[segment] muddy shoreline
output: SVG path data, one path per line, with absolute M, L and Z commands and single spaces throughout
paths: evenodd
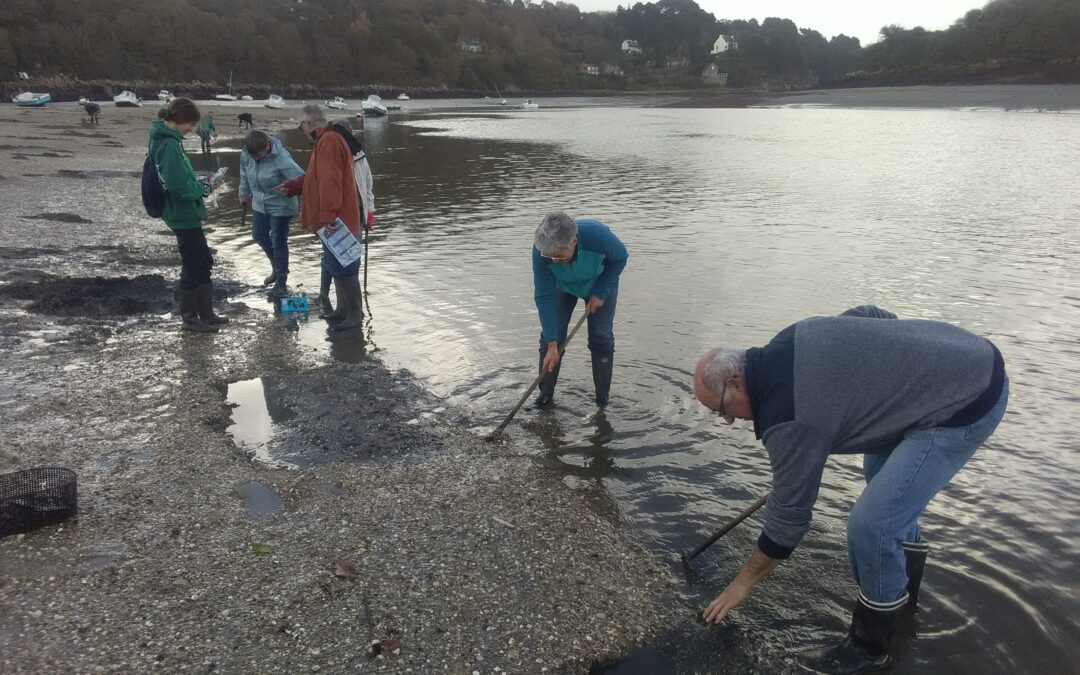
M 694 631 L 692 613 L 672 603 L 672 570 L 627 537 L 605 494 L 584 495 L 533 462 L 528 448 L 482 442 L 405 372 L 389 372 L 373 355 L 364 334 L 331 338 L 318 350 L 297 343 L 294 323 L 268 312 L 261 292 L 231 278 L 229 260 L 216 260 L 217 292 L 232 325 L 215 337 L 181 334 L 170 301 L 178 263 L 171 235 L 142 214 L 136 178 L 145 140 L 146 110 L 110 110 L 99 128 L 82 126 L 77 111 L 0 109 L 0 129 L 13 145 L 0 176 L 0 196 L 13 207 L 0 214 L 0 368 L 6 388 L 0 398 L 0 472 L 53 463 L 75 469 L 80 481 L 80 516 L 66 525 L 0 540 L 0 670 L 11 673 L 54 672 L 584 672 L 683 625 Z M 253 459 L 230 435 L 229 384 L 255 378 L 272 379 L 294 414 L 277 435 L 311 459 L 303 469 L 279 468 Z M 724 632 L 729 658 L 716 672 L 748 672 L 750 657 Z M 356 573 L 334 576 L 335 560 L 353 562 Z M 373 640 L 384 653 L 370 654 Z

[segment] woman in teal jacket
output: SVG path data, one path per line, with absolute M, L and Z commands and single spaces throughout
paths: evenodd
M 200 119 L 200 112 L 191 100 L 177 97 L 161 110 L 150 126 L 148 152 L 153 158 L 164 192 L 164 208 L 162 218 L 176 236 L 182 263 L 178 295 L 184 330 L 206 333 L 219 331 L 217 326 L 228 323 L 228 319 L 215 314 L 212 307 L 213 288 L 211 279 L 212 257 L 202 228 L 208 214 L 203 200 L 210 190 L 210 185 L 198 179 L 182 146 L 182 138 L 193 129 Z
M 299 213 L 297 197 L 289 197 L 274 188 L 285 181 L 304 175 L 303 171 L 278 139 L 272 138 L 265 132 L 257 130 L 249 133 L 245 139 L 240 158 L 240 179 L 239 198 L 241 202 L 250 204 L 253 212 L 252 225 L 252 237 L 264 251 L 272 265 L 272 272 L 264 281 L 264 285 L 274 284 L 271 294 L 277 296 L 285 295 L 289 269 L 288 232 L 291 219 Z
M 574 220 L 562 212 L 546 215 L 536 232 L 532 256 L 534 295 L 542 330 L 540 340 L 540 372 L 546 374 L 539 385 L 540 393 L 536 400 L 537 408 L 551 404 L 560 369 L 559 345 L 565 340 L 571 316 L 579 298 L 585 300 L 588 314 L 588 346 L 591 353 L 596 405 L 607 407 L 612 376 L 614 344 L 613 323 L 617 301 L 619 278 L 627 262 L 628 254 L 624 245 L 608 227 L 595 220 Z

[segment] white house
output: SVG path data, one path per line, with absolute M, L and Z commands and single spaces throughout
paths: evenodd
M 638 41 L 626 39 L 622 43 L 621 49 L 623 53 L 633 55 L 642 55 L 642 49 Z
M 472 39 L 474 40 L 464 40 L 460 43 L 462 51 L 471 54 L 480 54 L 483 50 L 479 40 Z
M 719 35 L 714 44 L 711 53 L 714 54 L 721 54 L 737 50 L 738 46 L 734 36 L 728 35 Z

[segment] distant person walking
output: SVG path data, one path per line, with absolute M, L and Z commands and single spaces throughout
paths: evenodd
M 99 124 L 100 105 L 94 102 L 87 102 L 82 106 L 89 117 L 90 124 L 95 125 Z
M 211 138 L 217 138 L 217 132 L 211 112 L 207 112 L 201 119 L 196 129 L 197 134 L 201 140 L 201 150 L 205 159 L 209 159 L 211 152 Z
M 353 158 L 349 145 L 340 133 L 328 127 L 325 113 L 319 105 L 312 104 L 303 106 L 299 128 L 314 144 L 306 175 L 283 183 L 278 187 L 286 196 L 303 195 L 300 217 L 302 228 L 314 234 L 325 228 L 335 232 L 334 221 L 340 219 L 354 236 L 361 237 L 361 216 L 358 193 L 353 172 Z M 361 326 L 363 320 L 362 291 L 359 279 L 360 259 L 343 267 L 325 243 L 323 247 L 322 268 L 332 276 L 338 300 L 338 313 L 326 318 L 335 323 L 333 330 L 342 331 Z
M 179 288 L 179 301 L 184 330 L 203 333 L 218 332 L 217 326 L 228 323 L 228 319 L 215 314 L 212 307 L 213 289 L 211 278 L 212 258 L 203 229 L 203 224 L 208 216 L 203 197 L 210 193 L 210 185 L 198 179 L 182 146 L 183 136 L 194 129 L 200 120 L 200 111 L 190 99 L 176 98 L 161 110 L 150 126 L 148 151 L 153 159 L 164 190 L 164 207 L 162 218 L 176 237 L 181 260 L 181 270 Z
M 299 167 L 281 141 L 260 130 L 255 130 L 246 135 L 240 157 L 240 179 L 239 196 L 240 202 L 250 204 L 252 209 L 252 238 L 265 252 L 272 265 L 272 272 L 264 281 L 264 285 L 274 284 L 270 294 L 279 297 L 286 294 L 289 265 L 288 232 L 291 219 L 299 213 L 298 198 L 286 196 L 274 188 L 284 182 L 304 175 L 304 171 Z

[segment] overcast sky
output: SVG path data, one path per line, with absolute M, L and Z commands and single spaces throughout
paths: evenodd
M 801 28 L 814 28 L 829 38 L 840 33 L 859 38 L 865 44 L 876 41 L 881 26 L 896 23 L 907 28 L 921 26 L 929 30 L 945 29 L 970 9 L 983 6 L 986 0 L 901 0 L 886 2 L 875 0 L 696 0 L 700 6 L 720 19 L 762 19 L 772 16 L 791 19 Z M 632 5 L 637 0 L 570 0 L 583 10 L 613 10 L 620 5 Z

